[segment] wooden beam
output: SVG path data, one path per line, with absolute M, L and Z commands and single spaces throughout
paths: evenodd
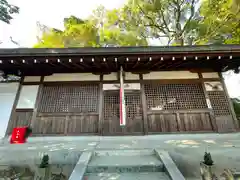
M 31 126 L 33 129 L 33 134 L 34 132 L 34 125 L 36 121 L 37 116 L 37 112 L 41 99 L 42 94 L 43 92 L 43 88 L 44 76 L 41 76 L 41 79 L 40 79 L 38 91 L 35 104 L 34 108 L 31 122 Z
M 178 64 L 175 65 L 175 69 L 176 68 L 183 65 L 189 65 L 187 64 L 192 63 L 193 60 L 191 59 L 192 60 L 187 59 L 186 60 L 182 60 L 182 62 Z
M 110 72 L 92 72 L 92 74 L 97 75 L 108 75 L 112 73 Z
M 164 66 L 165 65 L 164 61 L 158 60 L 157 62 L 148 68 L 147 66 L 147 69 L 152 69 L 154 67 L 158 66 L 160 64 L 162 65 L 157 68 Z
M 42 59 L 38 61 L 40 62 L 38 63 L 49 65 L 55 67 L 57 67 L 57 65 L 52 63 L 54 62 L 49 59 L 47 57 L 46 59 Z M 46 61 L 47 58 L 47 60 L 47 63 Z
M 132 69 L 135 69 L 139 64 L 140 62 L 140 58 L 139 60 L 137 59 L 136 63 L 133 65 Z
M 84 68 L 80 65 L 77 64 L 73 62 L 72 64 L 78 68 L 83 70 Z
M 119 70 L 118 67 L 118 61 L 117 63 L 114 59 L 115 68 L 117 68 L 114 70 Z
M 143 119 L 143 130 L 145 135 L 148 134 L 148 124 L 147 109 L 147 103 L 145 91 L 144 86 L 143 80 L 143 76 L 141 73 L 139 76 L 140 80 L 141 90 L 140 88 L 141 96 L 142 107 Z
M 221 73 L 222 72 L 217 73 L 219 74 L 220 80 L 223 86 L 223 88 L 227 97 L 228 102 L 230 110 L 230 112 L 234 121 L 235 128 L 238 129 L 239 127 L 239 123 L 235 113 L 234 108 L 229 95 L 228 91 L 226 87 L 226 85 L 224 81 L 224 79 Z
M 151 64 L 154 59 L 152 56 L 151 58 L 149 58 L 147 63 L 144 64 L 145 67 L 150 66 L 148 65 L 152 65 Z
M 166 68 L 177 67 L 178 67 L 185 63 L 187 61 L 185 60 L 180 60 L 176 61 L 175 59 L 176 63 L 173 63 L 167 66 Z
M 71 69 L 75 68 L 73 67 L 72 67 L 62 62 L 60 62 L 58 63 L 65 67 Z
M 176 113 L 177 126 L 179 131 L 180 132 L 184 131 L 181 121 L 180 114 L 181 113 L 177 112 Z
M 142 70 L 144 71 L 138 71 L 130 72 L 133 74 L 149 74 L 150 72 L 151 71 L 146 71 Z
M 101 69 L 102 68 L 101 63 L 101 59 L 99 58 L 94 57 L 94 62 L 91 62 L 99 69 Z
M 214 131 L 218 131 L 217 124 L 213 109 L 212 108 L 211 102 L 208 94 L 206 90 L 205 83 L 204 85 L 204 80 L 202 74 L 203 73 L 198 72 L 198 74 L 201 84 L 204 94 L 207 106 L 210 111 L 210 120 L 212 128 Z
M 19 100 L 22 87 L 22 84 L 24 80 L 24 76 L 22 76 L 20 81 L 19 84 L 15 98 L 11 112 L 10 117 L 8 123 L 7 129 L 5 133 L 5 138 L 8 134 L 10 123 L 13 118 L 16 111 L 17 104 Z
M 104 65 L 108 70 L 109 68 L 107 61 L 106 63 L 107 59 L 107 58 L 104 58 L 104 61 L 102 58 L 103 63 L 101 64 L 105 64 Z
M 103 110 L 104 112 L 103 105 L 104 102 L 103 101 L 104 96 L 103 98 L 103 75 L 100 75 L 99 91 L 99 100 L 98 109 L 99 107 L 98 112 L 99 117 L 98 122 L 98 131 L 99 135 L 103 135 L 103 120 L 104 122 L 103 115 Z

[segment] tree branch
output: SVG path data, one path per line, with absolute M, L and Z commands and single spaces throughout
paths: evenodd
M 163 25 L 166 27 L 162 27 L 166 29 L 165 33 L 167 30 L 168 34 L 168 37 L 170 33 L 174 33 L 174 31 L 170 30 L 165 18 L 164 11 L 163 7 L 162 9 L 162 3 L 160 6 L 160 9 L 156 9 L 159 10 L 157 12 L 159 16 L 159 19 L 162 19 Z M 155 4 L 153 3 L 155 2 L 151 1 L 152 4 Z
M 176 17 L 177 15 L 176 22 L 176 27 L 177 31 L 181 31 L 181 26 L 180 22 L 181 14 L 181 8 L 178 2 L 176 4 L 177 9 L 176 10 Z
M 184 33 L 187 27 L 193 18 L 195 13 L 195 4 L 196 0 L 192 0 L 191 3 L 191 14 L 184 26 L 181 33 L 182 35 Z
M 175 37 L 169 37 L 168 40 L 168 47 L 170 44 L 174 38 Z
M 165 34 L 167 34 L 167 33 L 164 28 L 164 27 L 161 26 L 156 24 L 154 20 L 152 19 L 154 18 L 150 18 L 152 17 L 148 16 L 146 12 L 144 12 L 144 11 L 140 5 L 137 5 L 140 10 L 145 16 L 147 19 L 151 21 L 151 24 L 145 25 L 143 26 L 154 27 L 155 27 Z
M 11 42 L 18 46 L 19 46 L 21 45 L 17 42 L 13 40 L 12 36 L 10 36 L 10 38 Z
M 174 31 L 170 30 L 166 21 L 162 7 L 163 6 L 161 6 L 158 12 L 159 16 L 162 18 L 163 23 L 165 27 L 168 32 L 168 34 L 172 33 L 176 33 Z M 159 14 L 159 13 L 160 13 L 161 14 Z
M 206 34 L 208 35 L 204 37 L 200 39 L 199 38 L 196 42 L 195 40 L 195 43 L 198 43 L 202 40 L 208 40 L 215 36 L 216 34 L 214 33 L 219 32 L 219 29 L 223 26 L 224 22 L 226 22 L 230 19 L 229 14 L 227 15 L 222 19 L 222 23 L 220 23 L 213 29 L 215 30 L 211 29 L 212 26 L 210 25 L 208 29 Z

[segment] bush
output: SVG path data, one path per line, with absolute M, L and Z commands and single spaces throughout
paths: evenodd
M 213 161 L 210 153 L 205 152 L 204 157 L 204 161 L 203 162 L 205 165 L 212 166 L 214 162 Z

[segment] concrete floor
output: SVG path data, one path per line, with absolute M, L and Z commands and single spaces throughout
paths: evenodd
M 240 133 L 232 133 L 230 134 L 178 134 L 160 135 L 138 136 L 105 137 L 99 136 L 66 137 L 39 137 L 29 138 L 28 143 L 20 145 L 10 145 L 7 139 L 3 140 L 0 146 L 0 164 L 10 161 L 17 161 L 16 157 L 24 159 L 39 156 L 43 153 L 47 153 L 56 154 L 58 158 L 65 154 L 73 154 L 72 159 L 80 152 L 90 150 L 103 150 L 126 149 L 130 149 L 134 150 L 139 149 L 152 149 L 156 148 L 168 151 L 184 176 L 188 178 L 199 178 L 199 164 L 203 159 L 204 152 L 209 150 L 216 165 L 215 168 L 217 173 L 221 173 L 226 168 L 232 169 L 234 171 L 240 171 Z

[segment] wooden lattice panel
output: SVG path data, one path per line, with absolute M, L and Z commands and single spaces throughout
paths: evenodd
M 108 119 L 114 117 L 118 117 L 119 119 L 119 93 L 115 93 L 109 92 L 111 93 L 105 93 L 104 98 L 104 119 Z M 125 93 L 126 112 L 127 119 L 128 118 L 135 118 L 133 117 L 142 115 L 142 111 L 141 104 L 140 95 L 139 93 L 135 94 L 129 93 L 131 94 Z
M 150 84 L 145 84 L 144 87 L 146 94 L 148 109 L 158 110 L 162 110 L 187 109 L 200 109 L 207 108 L 207 107 L 203 90 L 201 84 L 164 84 L 148 83 Z
M 224 91 L 209 91 L 208 93 L 211 103 L 214 113 L 217 116 L 223 116 L 232 114 L 230 112 L 230 111 L 227 97 Z
M 15 111 L 13 115 L 11 120 L 10 120 L 8 125 L 7 134 L 11 134 L 13 129 L 13 128 L 17 127 L 26 126 L 30 125 L 31 123 L 33 112 L 29 111 Z
M 42 112 L 87 112 L 97 112 L 98 110 L 99 88 L 99 86 L 94 84 L 91 84 L 87 85 L 70 85 L 48 86 L 44 86 L 42 95 L 39 110 L 37 111 Z

